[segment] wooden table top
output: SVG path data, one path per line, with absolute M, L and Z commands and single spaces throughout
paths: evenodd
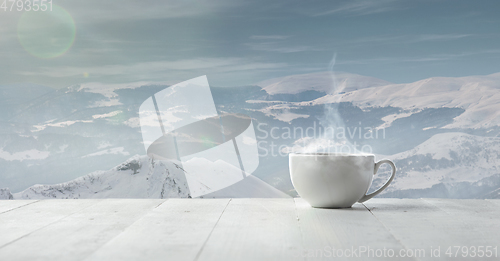
M 0 260 L 331 260 L 348 259 L 369 260 L 373 259 L 392 260 L 486 259 L 499 260 L 500 236 L 500 200 L 405 199 L 373 199 L 348 209 L 313 209 L 301 198 L 289 199 L 100 199 L 90 200 L 0 200 Z

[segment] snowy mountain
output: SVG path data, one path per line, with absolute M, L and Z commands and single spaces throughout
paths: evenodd
M 384 86 L 390 84 L 390 82 L 375 78 L 354 74 L 342 72 L 320 72 L 315 73 L 294 75 L 272 79 L 260 82 L 257 85 L 263 88 L 269 95 L 284 94 L 296 94 L 308 91 L 315 91 L 329 94 L 336 90 L 336 85 L 344 84 L 344 92 L 373 87 Z
M 312 115 L 324 115 L 331 117 L 336 115 L 328 115 L 325 109 L 333 105 L 343 122 L 342 127 L 352 129 L 370 127 L 375 131 L 384 130 L 383 139 L 364 140 L 356 135 L 349 141 L 371 146 L 376 154 L 394 160 L 398 168 L 398 174 L 392 185 L 381 195 L 388 197 L 430 197 L 477 198 L 498 197 L 498 189 L 500 185 L 500 176 L 498 156 L 500 152 L 500 114 L 498 114 L 500 103 L 500 73 L 490 75 L 453 78 L 437 77 L 406 84 L 384 84 L 375 80 L 373 85 L 359 85 L 365 77 L 353 75 L 349 77 L 338 76 L 335 85 L 328 81 L 331 73 L 300 75 L 267 81 L 268 85 L 262 87 L 271 93 L 291 94 L 306 93 L 312 90 L 323 90 L 326 94 L 313 99 L 301 101 L 261 101 L 253 100 L 248 102 L 265 105 L 255 110 L 290 126 L 296 126 L 299 121 L 310 126 L 312 122 L 327 122 L 318 117 L 311 120 Z M 375 186 L 383 183 L 387 179 L 387 175 L 379 175 L 374 181 Z M 286 84 L 286 80 L 298 80 L 293 84 Z M 327 92 L 329 86 L 333 91 Z
M 260 162 L 252 177 L 227 188 L 233 192 L 222 191 L 211 196 L 242 195 L 261 195 L 256 192 L 276 188 L 292 196 L 296 195 L 289 178 L 287 153 L 283 151 L 305 140 L 320 143 L 326 139 L 317 133 L 320 128 L 336 123 L 355 134 L 346 133 L 348 142 L 370 147 L 378 159 L 382 157 L 393 159 L 398 167 L 398 174 L 394 182 L 382 196 L 391 197 L 430 197 L 479 198 L 498 197 L 500 181 L 496 156 L 499 152 L 500 122 L 499 105 L 500 74 L 454 78 L 437 77 L 406 84 L 395 84 L 370 77 L 346 73 L 319 72 L 271 79 L 253 86 L 231 87 L 210 87 L 218 112 L 243 113 L 252 117 L 259 146 Z M 0 198 L 20 198 L 23 192 L 32 197 L 39 195 L 62 197 L 107 197 L 160 197 L 164 185 L 164 195 L 184 197 L 186 193 L 168 194 L 172 190 L 171 183 L 164 183 L 166 176 L 182 173 L 173 165 L 148 162 L 143 156 L 135 159 L 141 167 L 135 175 L 132 170 L 104 170 L 130 163 L 131 155 L 145 155 L 139 123 L 138 108 L 143 101 L 169 85 L 154 83 L 106 84 L 92 83 L 72 86 L 58 90 L 33 85 L 1 86 L 0 91 L 7 94 L 4 100 L 11 105 L 2 107 L 0 131 L 0 188 L 8 188 L 12 190 L 0 190 Z M 314 131 L 301 133 L 286 132 L 295 128 L 305 129 L 315 127 Z M 375 185 L 380 184 L 386 176 L 382 174 L 374 180 Z M 365 138 L 367 133 L 384 134 L 376 138 Z M 154 184 L 148 182 L 149 175 L 156 178 Z M 60 184 L 56 185 L 37 185 L 33 184 Z M 56 188 L 65 192 L 61 195 Z M 149 173 L 150 165 L 154 171 Z
M 409 197 L 413 198 L 428 197 L 467 198 L 485 198 L 500 187 L 500 137 L 484 137 L 460 133 L 441 133 L 433 136 L 428 140 L 413 149 L 390 156 L 376 156 L 380 159 L 383 157 L 393 159 L 398 169 L 398 174 L 391 185 L 382 193 L 386 196 Z M 374 182 L 375 186 L 383 184 L 390 173 L 384 175 L 376 176 Z
M 184 178 L 182 169 L 176 164 L 168 162 L 156 162 L 145 156 L 142 157 L 134 156 L 122 164 L 108 171 L 99 171 L 91 173 L 68 182 L 52 185 L 34 185 L 20 192 L 13 194 L 14 199 L 32 199 L 55 198 L 146 198 L 189 197 L 189 192 Z
M 448 129 L 457 128 L 486 128 L 500 126 L 500 115 L 498 112 L 498 104 L 500 104 L 500 73 L 484 76 L 474 76 L 455 78 L 437 77 L 426 79 L 412 83 L 406 84 L 390 84 L 382 86 L 375 85 L 371 87 L 352 90 L 347 85 L 343 91 L 327 95 L 317 99 L 312 103 L 317 104 L 326 104 L 337 101 L 350 102 L 361 108 L 378 107 L 388 107 L 388 106 L 400 108 L 405 112 L 419 110 L 426 108 L 461 108 L 466 111 L 455 118 L 453 122 L 443 127 Z M 349 83 L 349 79 L 345 81 Z
M 190 191 L 187 184 L 185 175 L 189 175 L 175 162 L 156 161 L 146 156 L 134 156 L 122 164 L 108 171 L 99 171 L 83 176 L 71 181 L 53 185 L 36 185 L 17 193 L 13 193 L 13 199 L 47 199 L 56 198 L 60 199 L 89 198 L 190 198 Z M 275 198 L 290 197 L 253 176 L 248 176 L 247 178 L 227 188 L 202 196 L 203 198 L 244 197 L 259 197 L 263 198 L 270 197 Z M 9 199 L 5 195 L 3 199 Z
M 8 188 L 0 188 L 0 200 L 5 199 L 13 199 L 13 196 Z
M 89 85 L 79 85 L 57 90 L 41 86 L 23 86 L 22 92 L 18 91 L 18 86 L 3 86 L 3 92 L 8 94 L 9 105 L 0 114 L 0 167 L 2 171 L 0 178 L 0 187 L 10 187 L 15 193 L 37 183 L 58 183 L 74 179 L 97 170 L 109 169 L 128 159 L 131 155 L 144 154 L 138 123 L 138 108 L 141 102 L 155 92 L 167 87 L 154 85 L 128 85 L 120 86 L 101 84 L 91 84 Z

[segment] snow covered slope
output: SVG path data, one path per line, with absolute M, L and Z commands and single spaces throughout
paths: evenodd
M 13 199 L 13 196 L 8 188 L 0 188 L 0 200 L 5 199 Z
M 481 197 L 489 193 L 500 185 L 500 137 L 484 137 L 460 133 L 441 133 L 433 136 L 428 140 L 413 149 L 397 154 L 385 157 L 392 159 L 398 168 L 396 177 L 393 182 L 383 194 L 387 196 L 414 197 L 430 196 L 434 193 L 442 197 L 465 198 L 476 198 Z M 379 185 L 388 178 L 388 172 L 384 175 L 376 176 L 374 183 Z M 458 186 L 460 190 L 452 189 Z
M 272 95 L 285 93 L 288 94 L 295 94 L 307 91 L 315 91 L 327 93 L 330 93 L 335 90 L 334 86 L 334 82 L 339 85 L 344 84 L 346 88 L 342 91 L 351 91 L 361 89 L 386 85 L 390 84 L 390 82 L 371 77 L 348 73 L 338 72 L 333 73 L 331 72 L 319 72 L 317 73 L 303 74 L 271 79 L 258 83 L 257 85 L 262 87 L 268 94 Z
M 401 108 L 407 111 L 414 111 L 415 109 L 432 108 L 461 108 L 466 110 L 463 114 L 455 118 L 453 123 L 449 124 L 446 128 L 486 128 L 494 126 L 500 126 L 500 73 L 484 76 L 473 76 L 456 78 L 442 77 L 438 77 L 426 79 L 412 83 L 404 84 L 391 84 L 374 88 L 366 88 L 354 90 L 346 88 L 344 92 L 328 94 L 315 100 L 312 104 L 325 104 L 333 102 L 350 102 L 362 108 L 373 107 L 385 107 L 389 106 Z
M 190 192 L 186 182 L 184 170 L 178 165 L 173 162 L 159 161 L 152 160 L 147 156 L 138 156 L 136 155 L 120 165 L 108 171 L 100 171 L 89 174 L 68 182 L 52 185 L 35 185 L 23 191 L 13 194 L 13 199 L 39 199 L 56 198 L 60 199 L 75 198 L 186 198 L 190 197 Z M 204 198 L 237 197 L 288 197 L 288 196 L 257 178 L 250 176 L 245 179 L 229 187 L 204 196 Z M 4 199 L 8 199 L 8 189 L 4 194 L 0 189 L 0 195 L 5 194 Z
M 303 134 L 285 136 L 287 129 L 304 129 L 331 123 L 327 108 L 335 107 L 348 130 L 364 130 L 368 127 L 385 134 L 380 139 L 366 139 L 354 134 L 350 141 L 371 146 L 374 152 L 395 160 L 400 170 L 395 182 L 384 195 L 390 197 L 498 197 L 500 172 L 494 156 L 500 152 L 496 137 L 500 137 L 500 74 L 454 78 L 437 77 L 406 84 L 394 84 L 370 77 L 344 73 L 319 72 L 272 79 L 253 86 L 223 88 L 211 87 L 217 110 L 221 113 L 243 113 L 252 117 L 261 149 L 260 163 L 253 176 L 210 196 L 240 196 L 257 197 L 282 195 L 274 187 L 293 195 L 293 188 L 289 178 L 287 155 L 276 155 L 280 146 L 292 146 Z M 43 88 L 33 93 L 27 101 L 24 92 L 36 86 L 0 86 L 0 92 L 9 95 L 0 117 L 7 124 L 0 124 L 0 188 L 11 188 L 0 191 L 0 198 L 8 199 L 13 193 L 16 199 L 24 194 L 28 197 L 163 197 L 179 196 L 184 198 L 188 193 L 180 186 L 182 193 L 168 194 L 175 188 L 164 180 L 172 176 L 182 178 L 185 174 L 173 165 L 160 166 L 158 162 L 150 163 L 146 158 L 138 157 L 141 167 L 134 175 L 132 170 L 94 171 L 109 169 L 127 160 L 132 155 L 145 153 L 139 126 L 138 108 L 145 99 L 169 86 L 145 83 L 135 83 L 116 85 L 94 83 L 74 86 L 58 90 Z M 270 131 L 279 138 L 271 138 Z
M 466 111 L 462 114 L 456 117 L 452 123 L 448 124 L 445 128 L 453 129 L 460 128 L 470 128 L 474 129 L 500 126 L 500 73 L 483 76 L 454 77 L 434 77 L 407 84 L 394 84 L 375 78 L 345 73 L 322 72 L 289 76 L 265 81 L 259 84 L 269 95 L 282 94 L 293 94 L 304 93 L 312 90 L 322 92 L 326 94 L 311 101 L 293 102 L 282 102 L 278 104 L 268 101 L 269 105 L 259 110 L 276 119 L 284 119 L 288 122 L 304 116 L 300 114 L 290 114 L 290 110 L 297 108 L 343 102 L 350 102 L 363 109 L 368 108 L 378 108 L 389 107 L 400 108 L 402 115 L 393 115 L 397 118 L 406 117 L 427 108 L 460 108 Z M 249 101 L 255 104 L 259 101 Z
M 14 193 L 14 199 L 66 198 L 156 198 L 179 197 L 189 197 L 189 191 L 185 182 L 182 169 L 175 164 L 170 162 L 164 162 L 154 161 L 145 156 L 141 157 L 135 156 L 122 164 L 108 171 L 98 171 L 81 177 L 68 182 L 52 185 L 35 185 L 25 190 L 18 193 Z

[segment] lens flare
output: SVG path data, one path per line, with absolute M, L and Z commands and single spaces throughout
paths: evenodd
M 207 137 L 203 136 L 202 138 L 201 136 L 202 143 L 205 148 L 211 148 L 217 145 L 216 142 L 209 137 Z
M 118 125 L 122 124 L 128 119 L 126 115 L 123 111 L 120 111 L 114 115 L 113 116 L 109 118 L 109 122 L 114 125 Z
M 70 14 L 66 10 L 54 4 L 52 11 L 36 12 L 24 12 L 19 21 L 17 30 L 19 42 L 27 52 L 38 58 L 54 58 L 62 55 L 67 52 L 74 42 L 76 33 L 76 29 L 74 21 Z

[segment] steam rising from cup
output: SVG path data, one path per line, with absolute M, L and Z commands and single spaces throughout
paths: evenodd
M 324 114 L 319 120 L 320 129 L 324 129 L 319 137 L 307 137 L 299 139 L 295 142 L 293 152 L 302 153 L 328 153 L 363 154 L 371 154 L 371 147 L 366 148 L 366 146 L 359 150 L 357 144 L 350 142 L 345 134 L 349 131 L 345 124 L 343 119 L 340 114 L 338 108 L 341 101 L 341 95 L 344 91 L 347 85 L 348 78 L 339 83 L 335 75 L 334 69 L 337 54 L 335 52 L 328 66 L 331 79 L 331 88 L 328 94 L 329 102 L 324 104 Z

